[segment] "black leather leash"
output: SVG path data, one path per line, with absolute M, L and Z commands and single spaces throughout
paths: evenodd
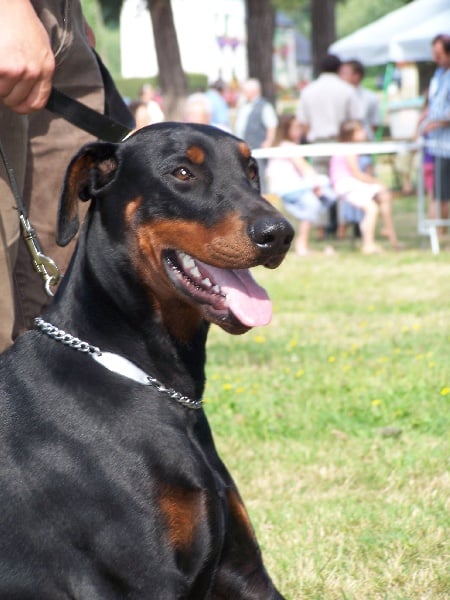
M 113 79 L 97 53 L 93 50 L 94 55 L 99 69 L 103 85 L 105 102 L 103 114 L 99 113 L 57 89 L 53 87 L 47 103 L 46 108 L 81 129 L 101 140 L 116 143 L 121 141 L 132 131 L 135 126 L 134 118 L 117 89 Z
M 60 116 L 72 124 L 100 139 L 111 142 L 118 142 L 124 139 L 132 130 L 131 128 L 118 122 L 106 115 L 101 114 L 87 106 L 63 93 L 53 87 L 45 108 Z

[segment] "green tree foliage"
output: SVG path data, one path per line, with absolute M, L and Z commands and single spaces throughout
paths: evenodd
M 337 6 L 336 17 L 336 28 L 338 38 L 343 37 L 364 26 L 374 21 L 388 13 L 401 7 L 412 0 L 366 0 L 363 2 L 360 0 L 344 0 L 343 2 L 339 2 Z
M 336 0 L 336 29 L 338 37 L 342 37 L 362 27 L 392 11 L 412 1 L 413 0 L 363 0 Z M 272 0 L 276 9 L 281 10 L 293 19 L 302 33 L 308 36 L 311 36 L 311 3 L 315 0 Z
M 103 15 L 103 19 L 106 25 L 113 27 L 118 26 L 121 8 L 124 0 L 97 0 L 101 6 L 102 11 Z

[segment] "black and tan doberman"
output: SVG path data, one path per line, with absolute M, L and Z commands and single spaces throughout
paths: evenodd
M 270 321 L 271 305 L 265 291 L 253 281 L 248 269 L 259 264 L 273 269 L 282 262 L 294 235 L 290 224 L 260 195 L 257 168 L 246 144 L 233 136 L 209 126 L 166 123 L 145 128 L 120 144 L 96 143 L 83 147 L 69 166 L 62 195 L 59 218 L 59 243 L 66 244 L 78 231 L 77 201 L 92 200 L 72 263 L 52 306 L 36 325 L 0 357 L 0 598 L 7 600 L 115 599 L 190 600 L 273 600 L 282 598 L 265 570 L 253 529 L 233 480 L 217 454 L 201 401 L 205 380 L 205 342 L 211 322 L 236 335 Z

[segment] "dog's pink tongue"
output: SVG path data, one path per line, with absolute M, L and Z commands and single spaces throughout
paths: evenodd
M 262 326 L 270 323 L 272 315 L 272 305 L 266 290 L 257 284 L 248 269 L 234 270 L 228 270 L 211 267 L 211 265 L 205 265 L 212 278 L 226 296 L 229 308 L 236 318 L 243 324 L 249 327 Z

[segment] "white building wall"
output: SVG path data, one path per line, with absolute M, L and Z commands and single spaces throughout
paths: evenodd
M 212 82 L 220 76 L 226 81 L 231 81 L 234 74 L 240 82 L 247 77 L 245 10 L 244 0 L 171 0 L 183 68 L 188 73 L 204 73 Z M 121 44 L 121 62 L 122 74 L 124 78 L 156 76 L 158 70 L 150 16 L 144 0 L 125 0 L 122 10 L 120 22 Z

